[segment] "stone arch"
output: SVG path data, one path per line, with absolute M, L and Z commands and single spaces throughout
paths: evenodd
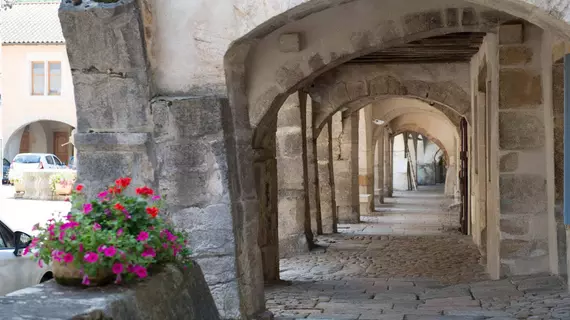
M 226 144 L 229 153 L 237 156 L 229 161 L 229 176 L 236 234 L 236 247 L 242 311 L 249 316 L 263 309 L 263 282 L 259 265 L 261 261 L 257 238 L 260 226 L 259 209 L 253 165 L 264 152 L 261 143 L 273 123 L 279 109 L 289 95 L 306 87 L 318 76 L 356 57 L 381 49 L 428 37 L 458 32 L 494 32 L 497 25 L 518 18 L 525 19 L 541 27 L 557 31 L 567 39 L 570 34 L 570 27 L 564 21 L 549 14 L 551 7 L 541 7 L 522 0 L 499 0 L 491 2 L 484 0 L 469 0 L 455 8 L 443 9 L 442 1 L 435 0 L 416 2 L 411 7 L 403 1 L 332 0 L 324 2 L 316 0 L 310 0 L 265 22 L 232 44 L 224 56 L 224 61 L 230 108 L 224 108 Z M 354 17 L 347 28 L 338 31 L 338 21 L 345 20 L 348 15 Z M 400 18 L 398 22 L 389 16 L 395 14 L 390 9 L 390 5 L 397 7 Z M 359 3 L 366 6 L 357 8 Z
M 353 109 L 380 99 L 397 96 L 412 98 L 429 103 L 429 105 L 440 111 L 458 125 L 461 117 L 469 113 L 471 100 L 468 92 L 468 82 L 469 72 L 467 67 L 461 67 L 460 75 L 452 73 L 442 76 L 442 73 L 430 73 L 435 75 L 426 80 L 414 78 L 414 73 L 408 74 L 404 71 L 399 74 L 382 66 L 357 66 L 343 65 L 324 74 L 315 80 L 309 91 L 312 98 L 319 103 L 318 108 L 313 110 L 314 114 L 315 129 L 319 132 L 330 117 L 339 110 L 346 109 Z M 463 76 L 463 81 L 453 81 L 454 75 L 457 79 Z M 462 86 L 456 83 L 462 82 Z

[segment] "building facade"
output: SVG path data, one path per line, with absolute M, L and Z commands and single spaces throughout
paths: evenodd
M 76 127 L 75 103 L 72 78 L 64 40 L 57 15 L 59 2 L 55 1 L 18 1 L 10 9 L 0 13 L 2 50 L 1 49 L 2 79 L 2 105 L 0 115 L 0 130 L 4 157 L 10 161 L 19 153 L 33 152 L 44 153 L 53 153 L 66 164 L 74 152 L 73 146 L 68 143 L 72 128 Z

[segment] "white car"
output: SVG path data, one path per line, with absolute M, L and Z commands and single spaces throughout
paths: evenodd
M 17 155 L 12 162 L 10 166 L 9 176 L 9 180 L 20 178 L 23 172 L 27 170 L 46 169 L 67 169 L 67 166 L 56 156 L 52 154 L 42 153 L 23 153 Z
M 5 295 L 11 292 L 35 285 L 48 280 L 52 279 L 52 271 L 50 266 L 46 266 L 40 267 L 30 254 L 22 256 L 23 249 L 30 244 L 32 237 L 26 233 L 20 232 L 14 232 L 6 225 L 0 221 L 0 295 Z

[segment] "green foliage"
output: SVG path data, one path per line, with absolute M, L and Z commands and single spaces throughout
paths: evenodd
M 74 184 L 76 180 L 76 172 L 74 171 L 64 171 L 56 173 L 50 176 L 49 181 L 50 188 L 54 193 L 56 189 L 56 187 L 58 184 L 64 187 L 70 186 Z

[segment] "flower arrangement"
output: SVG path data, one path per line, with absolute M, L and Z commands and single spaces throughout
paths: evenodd
M 50 189 L 55 193 L 58 186 L 61 188 L 69 188 L 75 183 L 76 179 L 76 174 L 73 170 L 68 172 L 62 172 L 54 174 L 50 176 L 49 181 Z
M 25 250 L 24 255 L 32 251 L 39 264 L 54 262 L 54 278 L 61 284 L 70 284 L 70 280 L 74 280 L 73 284 L 77 284 L 77 279 L 65 279 L 65 274 L 60 275 L 55 270 L 62 266 L 78 271 L 73 273 L 80 275 L 82 285 L 103 284 L 113 278 L 116 283 L 147 277 L 153 266 L 158 266 L 171 262 L 180 262 L 186 267 L 191 265 L 191 252 L 187 247 L 186 233 L 176 230 L 164 220 L 160 213 L 163 202 L 160 196 L 156 195 L 153 190 L 147 187 L 136 188 L 136 196 L 129 196 L 125 194 L 132 181 L 129 177 L 117 179 L 114 185 L 100 193 L 96 200 L 87 201 L 83 191 L 84 185 L 78 184 L 71 196 L 72 209 L 65 219 L 50 219 L 44 227 L 34 226 L 40 233 Z

